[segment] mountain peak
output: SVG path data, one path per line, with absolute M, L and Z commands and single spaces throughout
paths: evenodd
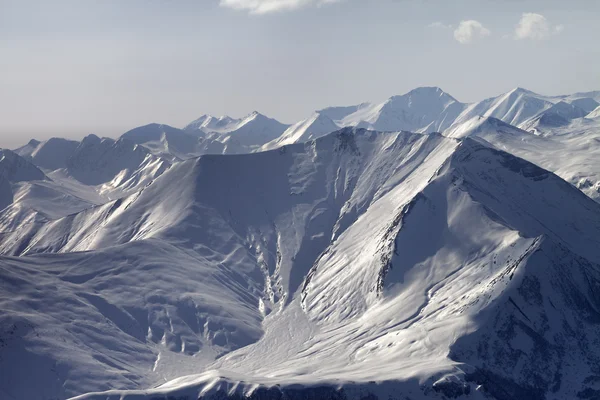
M 418 87 L 412 90 L 407 93 L 409 95 L 423 94 L 430 95 L 440 95 L 438 96 L 446 95 L 450 96 L 444 91 L 440 88 L 435 86 L 426 86 L 422 87 Z
M 544 97 L 540 95 L 539 94 L 527 89 L 520 87 L 516 87 L 505 94 L 508 95 L 522 95 L 538 97 Z
M 81 142 L 82 145 L 91 145 L 96 144 L 101 142 L 102 140 L 101 138 L 94 134 L 89 134 L 83 138 Z

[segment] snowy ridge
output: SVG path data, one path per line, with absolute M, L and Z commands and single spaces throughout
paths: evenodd
M 325 398 L 351 400 L 457 398 L 486 400 L 592 398 L 600 394 L 597 339 L 600 333 L 600 203 L 600 123 L 597 92 L 547 97 L 520 88 L 476 104 L 463 104 L 438 88 L 420 88 L 380 103 L 325 108 L 290 127 L 256 112 L 241 118 L 203 116 L 182 129 L 156 123 L 133 129 L 116 140 L 89 135 L 79 142 L 55 138 L 42 142 L 34 140 L 14 151 L 0 150 L 0 382 L 0 397 L 40 400 L 73 398 L 89 400 L 232 399 Z
M 75 152 L 79 144 L 77 141 L 58 138 L 52 138 L 44 142 L 32 141 L 27 145 L 15 150 L 16 153 L 22 156 L 41 168 L 50 171 L 66 167 L 68 158 Z
M 168 396 L 210 399 L 254 394 L 276 399 L 280 390 L 306 399 L 318 392 L 356 400 L 370 394 L 380 398 L 401 394 L 416 399 L 454 393 L 484 398 L 484 392 L 496 399 L 535 398 L 549 394 L 554 398 L 569 396 L 571 387 L 586 388 L 593 371 L 576 361 L 582 359 L 594 360 L 599 355 L 584 345 L 598 334 L 598 324 L 584 315 L 598 312 L 599 300 L 589 296 L 600 282 L 598 243 L 600 227 L 600 206 L 551 173 L 515 157 L 467 139 L 458 146 L 443 139 L 416 171 L 405 177 L 406 170 L 387 179 L 398 183 L 374 198 L 370 206 L 343 230 L 315 262 L 304 285 L 281 311 L 267 315 L 264 335 L 258 342 L 226 355 L 206 368 L 214 371 L 178 379 L 149 391 L 94 393 L 80 399 L 140 399 Z M 533 342 L 550 349 L 552 356 L 542 365 L 522 351 Z M 573 313 L 581 316 L 574 328 L 582 339 L 577 343 L 565 342 L 563 327 Z M 496 335 L 497 346 L 506 356 L 482 353 L 479 341 L 486 341 L 485 333 Z M 347 156 L 361 152 L 361 139 L 342 138 Z M 497 332 L 494 324 L 500 324 L 507 333 Z M 555 265 L 549 274 L 544 266 Z M 562 271 L 561 265 L 567 265 L 570 272 Z M 570 210 L 566 215 L 555 210 Z
M 224 144 L 223 153 L 234 154 L 250 152 L 282 135 L 289 126 L 281 123 L 258 112 L 255 111 L 240 120 L 224 117 L 217 118 L 207 115 L 201 117 L 187 126 L 184 130 L 189 133 L 197 135 L 199 133 L 208 139 Z
M 433 87 L 422 87 L 414 90 L 404 95 L 392 97 L 383 103 L 378 104 L 357 106 L 357 111 L 344 117 L 337 122 L 341 126 L 353 126 L 383 131 L 405 130 L 415 132 L 440 132 L 449 126 L 463 110 L 465 105 L 457 101 L 439 88 Z
M 600 139 L 600 123 L 596 120 L 587 118 L 577 118 L 570 121 L 565 125 L 555 126 L 545 126 L 537 125 L 529 131 L 525 131 L 492 118 L 476 117 L 462 124 L 455 125 L 443 134 L 449 137 L 476 137 L 482 139 L 496 147 L 526 159 L 552 171 L 582 191 L 596 201 L 600 201 L 600 171 L 598 167 L 597 158 L 600 154 L 600 147 L 596 145 Z
M 559 126 L 565 126 L 591 112 L 599 105 L 597 92 L 577 93 L 572 95 L 554 96 L 543 96 L 522 88 L 516 88 L 499 96 L 471 104 L 461 103 L 440 88 L 434 87 L 421 87 L 399 96 L 393 96 L 381 103 L 363 103 L 352 106 L 330 107 L 319 110 L 309 117 L 289 126 L 255 112 L 239 119 L 226 116 L 218 117 L 204 115 L 189 124 L 182 130 L 164 125 L 153 124 L 128 131 L 124 136 L 148 148 L 153 153 L 175 160 L 187 159 L 204 154 L 238 154 L 269 150 L 280 146 L 314 139 L 343 127 L 356 127 L 384 131 L 408 131 L 424 133 L 452 131 L 476 117 L 494 118 L 526 130 L 535 130 L 545 134 Z
M 125 139 L 148 148 L 154 154 L 166 157 L 171 157 L 174 161 L 189 158 L 189 154 L 194 154 L 201 151 L 199 150 L 200 143 L 199 138 L 191 135 L 182 130 L 167 125 L 155 124 L 151 124 L 135 128 L 123 134 L 120 139 Z
M 34 165 L 23 158 L 14 152 L 6 149 L 0 149 L 0 210 L 12 204 L 14 200 L 14 186 L 16 183 L 36 180 L 43 180 L 47 179 L 44 173 Z
M 236 129 L 237 126 L 241 123 L 242 119 L 235 119 L 228 116 L 215 117 L 210 115 L 204 115 L 193 121 L 184 128 L 185 131 L 192 132 L 201 135 L 205 133 L 211 133 L 215 132 L 220 133 L 226 133 Z
M 17 154 L 17 153 L 7 149 L 0 149 L 0 178 L 9 182 L 15 183 L 24 181 L 41 180 L 47 179 L 43 172 L 33 164 Z
M 582 109 L 572 104 L 569 104 L 563 101 L 560 101 L 541 113 L 530 119 L 523 122 L 520 126 L 523 130 L 533 131 L 537 134 L 546 134 L 552 132 L 547 128 L 554 128 L 569 125 L 572 120 L 585 117 L 587 113 Z
M 41 224 L 73 214 L 96 205 L 104 204 L 112 198 L 118 198 L 138 191 L 159 176 L 169 167 L 170 163 L 149 153 L 146 149 L 127 140 L 101 139 L 91 134 L 80 142 L 57 139 L 51 139 L 45 142 L 33 141 L 18 150 L 24 157 L 8 150 L 3 150 L 0 165 L 0 183 L 3 187 L 0 204 L 0 236 L 13 235 L 17 232 L 28 232 Z M 37 163 L 46 173 L 35 165 Z
M 263 151 L 295 143 L 301 143 L 318 138 L 339 129 L 339 127 L 332 119 L 325 115 L 317 112 L 312 116 L 291 126 L 279 137 L 262 146 L 260 150 Z
M 549 171 L 468 137 L 459 141 L 436 134 L 385 133 L 345 128 L 315 140 L 260 153 L 229 156 L 209 155 L 176 164 L 148 186 L 132 196 L 58 220 L 27 227 L 2 238 L 2 253 L 26 256 L 1 258 L 10 283 L 1 306 L 14 311 L 5 317 L 2 326 L 14 326 L 10 357 L 1 360 L 35 359 L 41 381 L 67 384 L 49 385 L 43 395 L 69 396 L 109 388 L 135 389 L 159 386 L 149 390 L 117 391 L 85 395 L 80 399 L 231 398 L 242 395 L 276 398 L 283 392 L 301 398 L 325 396 L 352 399 L 408 396 L 414 399 L 465 396 L 472 398 L 567 398 L 572 387 L 593 390 L 594 362 L 600 354 L 584 345 L 597 337 L 600 303 L 593 293 L 600 283 L 600 205 Z M 27 298 L 55 284 L 62 298 L 32 307 L 11 293 L 19 291 Z M 42 398 L 16 368 L 10 377 L 30 399 Z M 74 330 L 64 331 L 69 316 L 51 304 L 68 304 L 73 315 L 84 315 Z M 505 128 L 505 124 L 489 118 L 476 129 L 487 126 Z M 96 332 L 111 332 L 117 344 L 96 337 Z M 536 346 L 545 346 L 551 356 L 542 362 Z M 58 335 L 33 335 L 41 329 L 64 332 Z M 485 340 L 494 340 L 496 350 L 485 352 Z M 515 135 L 544 139 L 515 128 Z M 125 289 L 132 285 L 136 288 L 133 296 Z M 564 340 L 572 334 L 580 341 Z

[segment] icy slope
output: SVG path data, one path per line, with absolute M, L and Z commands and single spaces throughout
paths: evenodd
M 226 398 L 244 394 L 256 398 L 279 398 L 282 392 L 295 398 L 436 398 L 449 397 L 511 399 L 572 398 L 594 392 L 595 366 L 600 355 L 596 347 L 590 347 L 600 332 L 600 301 L 594 293 L 600 285 L 600 206 L 553 174 L 523 160 L 467 139 L 458 146 L 450 140 L 441 140 L 413 170 L 409 163 L 375 185 L 382 188 L 338 233 L 315 260 L 302 286 L 288 292 L 294 295 L 287 306 L 268 315 L 263 323 L 264 335 L 258 342 L 226 355 L 206 368 L 214 371 L 180 378 L 153 390 L 91 394 L 80 399 Z M 364 152 L 364 140 L 358 135 L 341 141 L 347 161 Z M 369 190 L 370 182 L 358 180 L 352 197 Z

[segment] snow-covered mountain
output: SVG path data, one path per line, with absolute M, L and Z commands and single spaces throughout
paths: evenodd
M 600 156 L 600 126 L 600 120 L 590 119 L 589 115 L 585 118 L 577 118 L 570 121 L 563 119 L 561 124 L 539 125 L 541 118 L 536 120 L 534 126 L 527 126 L 527 122 L 521 125 L 529 131 L 523 130 L 493 118 L 475 117 L 471 120 L 464 123 L 455 125 L 443 134 L 449 137 L 462 138 L 462 137 L 475 136 L 483 139 L 496 147 L 526 159 L 555 173 L 582 191 L 596 201 L 600 201 L 600 169 L 597 161 Z
M 532 118 L 520 124 L 521 128 L 529 131 L 533 131 L 541 135 L 551 133 L 553 128 L 569 125 L 573 120 L 585 117 L 588 113 L 581 108 L 563 101 L 560 101 L 549 108 L 543 111 Z
M 260 150 L 263 151 L 268 150 L 295 143 L 301 143 L 318 138 L 341 128 L 330 118 L 325 114 L 317 112 L 314 115 L 291 126 L 279 137 L 262 146 Z
M 30 141 L 27 145 L 15 150 L 16 153 L 22 156 L 41 168 L 48 170 L 54 170 L 67 167 L 67 161 L 76 150 L 80 142 L 59 138 L 52 138 L 42 142 L 34 140 Z
M 226 133 L 236 129 L 235 128 L 242 122 L 242 119 L 235 119 L 228 116 L 215 117 L 211 115 L 206 114 L 188 124 L 185 128 L 186 131 L 195 133 L 197 135 L 201 136 L 207 133 Z
M 305 141 L 333 131 L 340 127 L 358 127 L 384 131 L 396 131 L 403 130 L 421 133 L 454 131 L 478 117 L 493 118 L 525 130 L 533 130 L 546 134 L 554 128 L 567 125 L 591 112 L 598 107 L 598 92 L 591 92 L 560 96 L 543 96 L 522 88 L 516 88 L 502 95 L 471 104 L 461 103 L 438 87 L 421 87 L 400 96 L 394 96 L 381 103 L 364 103 L 354 106 L 326 108 L 315 112 L 313 116 L 294 125 L 280 137 L 261 149 L 272 149 L 279 145 Z M 304 130 L 310 127 L 317 115 L 320 127 L 316 129 L 317 135 L 303 135 Z
M 257 149 L 267 143 L 280 137 L 286 130 L 289 126 L 255 111 L 240 120 L 227 117 L 216 118 L 208 115 L 203 116 L 189 124 L 184 130 L 189 133 L 207 138 L 221 143 L 225 146 L 223 152 L 229 154 L 247 153 Z
M 466 106 L 439 88 L 435 87 L 423 87 L 411 91 L 401 96 L 394 96 L 382 103 L 371 104 L 367 103 L 351 107 L 338 107 L 322 110 L 320 113 L 336 121 L 337 125 L 347 127 L 357 127 L 385 131 L 403 130 L 422 133 L 435 132 L 440 132 L 450 126 Z
M 600 284 L 600 206 L 557 176 L 522 159 L 490 147 L 474 133 L 499 128 L 511 134 L 539 137 L 487 118 L 460 140 L 439 135 L 345 129 L 310 141 L 255 154 L 225 156 L 209 155 L 177 163 L 145 188 L 129 196 L 55 221 L 20 227 L 0 238 L 1 309 L 12 311 L 0 314 L 2 331 L 1 384 L 17 396 L 35 400 L 115 389 L 111 392 L 84 395 L 79 399 L 234 398 L 307 398 L 467 398 L 484 399 L 569 398 L 575 393 L 595 393 L 595 366 L 600 350 L 589 344 L 598 339 L 600 302 L 595 294 Z M 33 373 L 39 385 L 29 383 Z
M 151 124 L 133 129 L 123 134 L 120 138 L 129 140 L 145 147 L 156 155 L 176 161 L 184 160 L 206 154 L 240 154 L 258 151 L 260 147 L 279 138 L 286 130 L 288 126 L 254 111 L 243 119 L 234 119 L 226 116 L 217 118 L 209 115 L 204 115 L 181 129 L 159 124 Z M 327 133 L 336 129 L 331 129 Z
M 136 128 L 121 136 L 147 148 L 154 154 L 176 161 L 206 154 L 240 154 L 268 150 L 284 145 L 304 142 L 330 133 L 342 127 L 357 127 L 383 131 L 410 131 L 422 133 L 454 131 L 477 117 L 488 117 L 497 119 L 520 128 L 546 135 L 559 126 L 564 126 L 587 115 L 598 107 L 598 91 L 558 96 L 543 96 L 522 88 L 517 88 L 501 95 L 471 104 L 461 103 L 440 88 L 434 87 L 421 87 L 399 96 L 393 96 L 381 103 L 363 103 L 353 106 L 329 107 L 316 111 L 309 117 L 289 126 L 255 112 L 240 120 L 226 116 L 216 117 L 205 114 L 182 129 L 158 124 L 152 124 Z
M 125 139 L 148 148 L 154 154 L 167 158 L 171 157 L 172 161 L 185 159 L 200 152 L 200 141 L 199 137 L 191 135 L 182 130 L 167 125 L 157 124 L 151 124 L 135 128 L 123 134 L 120 139 Z
M 14 231 L 25 226 L 33 226 L 60 218 L 138 191 L 164 172 L 171 165 L 168 161 L 152 155 L 147 149 L 125 139 L 116 141 L 108 138 L 102 139 L 90 134 L 80 142 L 55 138 L 42 142 L 32 140 L 28 144 L 13 152 L 3 149 L 0 164 L 0 183 L 3 187 L 0 204 L 0 233 Z
M 521 88 L 475 104 L 463 104 L 438 88 L 420 88 L 383 102 L 326 108 L 288 127 L 257 112 L 241 119 L 205 115 L 182 129 L 156 123 L 133 129 L 116 140 L 90 135 L 79 141 L 55 138 L 42 142 L 34 140 L 14 151 L 0 151 L 0 398 L 38 400 L 77 398 L 81 400 L 230 399 L 507 399 L 585 399 L 600 395 L 600 348 L 594 345 L 600 334 L 600 206 L 600 190 L 600 117 L 598 92 L 546 97 Z
M 44 173 L 34 165 L 23 158 L 13 151 L 5 149 L 0 149 L 0 209 L 4 208 L 12 203 L 14 198 L 13 185 L 20 182 L 47 179 Z
M 468 121 L 477 116 L 492 117 L 503 121 L 512 125 L 517 126 L 530 118 L 551 107 L 553 103 L 549 97 L 541 96 L 528 90 L 520 88 L 517 88 L 497 97 L 484 100 L 470 105 L 455 119 L 454 124 L 459 124 Z

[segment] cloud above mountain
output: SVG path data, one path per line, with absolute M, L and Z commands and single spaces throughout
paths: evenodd
M 564 25 L 552 25 L 543 15 L 535 13 L 523 13 L 523 14 L 514 32 L 514 38 L 517 40 L 522 40 L 526 39 L 533 40 L 542 40 L 559 33 L 564 29 Z
M 237 10 L 247 11 L 252 14 L 266 14 L 276 12 L 296 10 L 297 9 L 309 6 L 320 6 L 339 2 L 344 0 L 220 0 L 220 6 L 230 8 Z
M 483 39 L 491 34 L 490 30 L 486 28 L 483 24 L 478 21 L 474 20 L 463 20 L 454 31 L 454 37 L 459 43 L 463 44 L 467 44 Z

